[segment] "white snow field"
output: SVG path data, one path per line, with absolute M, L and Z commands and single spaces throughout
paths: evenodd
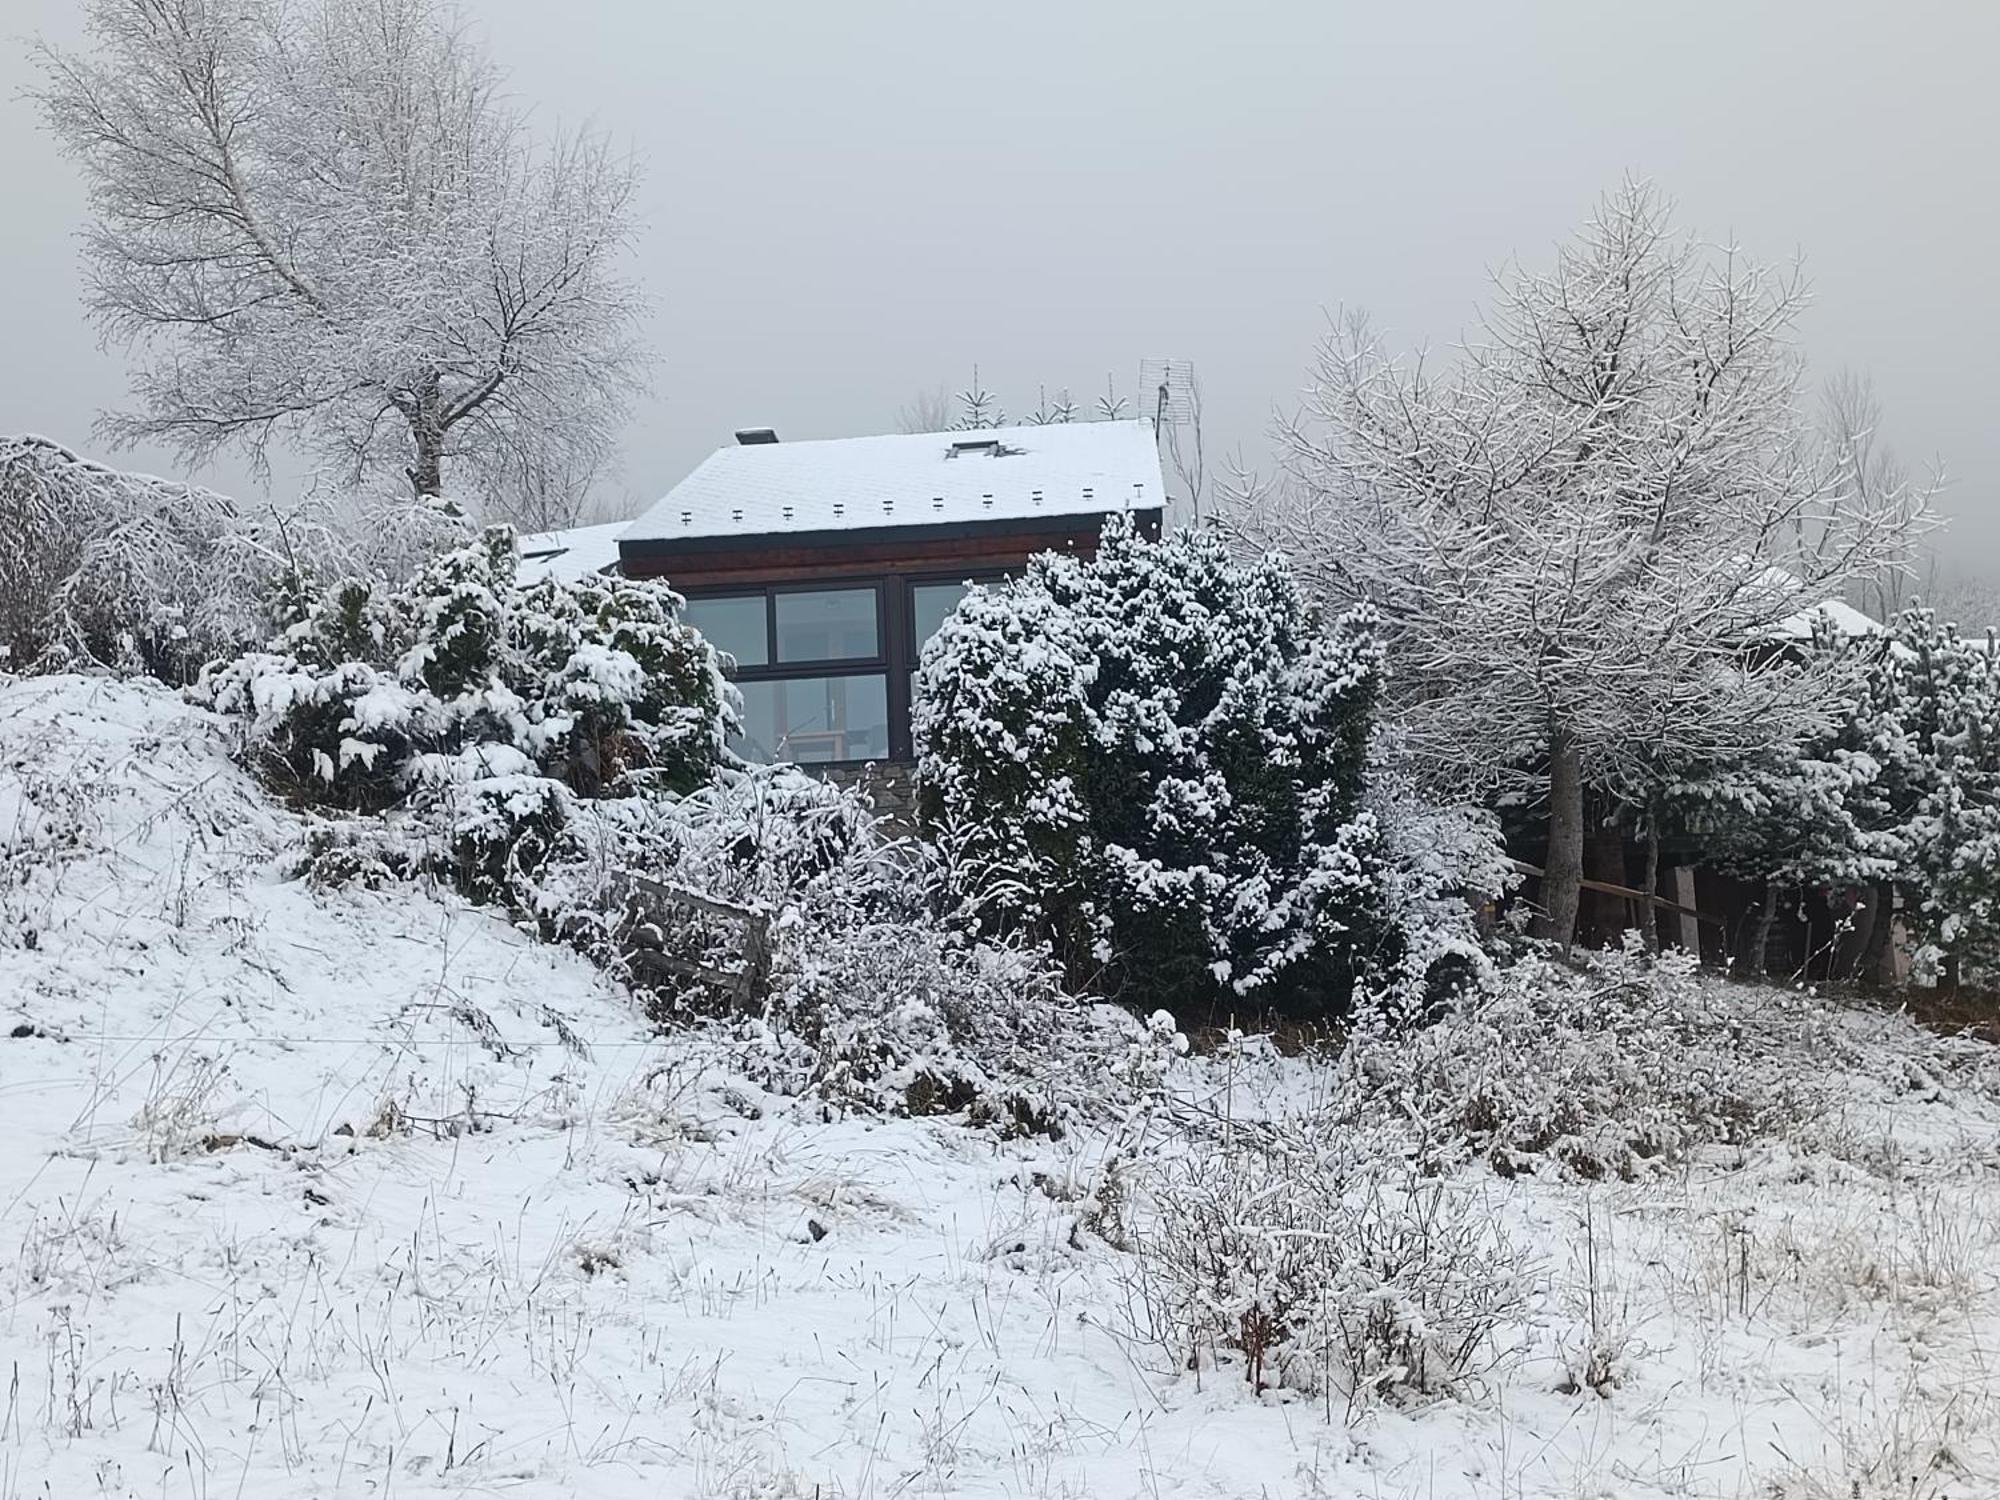
M 730 1074 L 725 1051 L 699 1033 L 655 1036 L 627 995 L 581 961 L 439 891 L 317 892 L 285 874 L 303 824 L 232 764 L 223 726 L 157 688 L 55 677 L 0 688 L 0 1500 L 516 1497 L 1279 1497 L 1976 1496 L 1998 1494 L 2000 1110 L 1985 1047 L 1930 1039 L 1895 1016 L 1832 1011 L 1839 1057 L 1798 1056 L 1803 1073 L 1846 1067 L 1838 1112 L 1741 1148 L 1712 1149 L 1628 1183 L 1459 1170 L 1447 1186 L 1497 1232 L 1525 1292 L 1460 1391 L 1424 1399 L 1337 1399 L 1251 1389 L 1236 1364 L 1194 1371 L 1144 1338 L 1136 1259 L 1083 1226 L 1071 1185 L 1092 1180 L 1116 1132 L 1010 1142 L 956 1120 L 829 1119 L 816 1101 L 769 1097 Z M 1177 1062 L 1171 1084 L 1187 1107 L 1265 1113 L 1311 1096 L 1324 1065 L 1251 1049 L 1231 1063 Z M 1734 1005 L 1817 1003 L 1717 985 Z

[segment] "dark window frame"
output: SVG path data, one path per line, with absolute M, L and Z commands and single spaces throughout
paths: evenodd
M 856 581 L 790 582 L 765 586 L 768 666 L 785 668 L 774 676 L 801 675 L 800 669 L 834 662 L 850 664 L 870 664 L 887 667 L 890 645 L 890 611 L 885 608 L 889 591 L 886 579 L 878 576 Z M 778 601 L 781 596 L 839 592 L 873 593 L 876 630 L 876 652 L 873 656 L 780 660 L 778 626 Z M 817 673 L 811 675 L 859 675 L 855 673 L 838 674 Z
M 681 592 L 689 602 L 714 599 L 764 597 L 767 662 L 753 666 L 739 665 L 728 674 L 737 683 L 884 675 L 888 723 L 888 763 L 908 763 L 914 759 L 911 685 L 922 643 L 914 640 L 916 588 L 937 584 L 990 585 L 1017 577 L 1018 569 L 991 566 L 880 571 L 757 584 L 740 583 L 691 588 Z M 782 594 L 830 592 L 870 589 L 876 594 L 877 653 L 873 656 L 802 661 L 777 661 L 777 598 Z M 807 766 L 852 769 L 872 763 L 864 760 L 801 762 Z

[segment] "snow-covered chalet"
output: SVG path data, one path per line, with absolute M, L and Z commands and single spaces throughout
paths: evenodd
M 850 767 L 911 760 L 911 700 L 919 651 L 969 586 L 1010 577 L 1041 551 L 1092 554 L 1107 516 L 1128 512 L 1144 530 L 1157 535 L 1164 515 L 1165 484 L 1152 422 L 1125 420 L 783 443 L 770 428 L 743 430 L 616 536 L 616 568 L 629 576 L 662 578 L 687 598 L 686 619 L 733 659 L 746 722 L 736 749 L 748 759 Z M 571 564 L 608 565 L 605 535 L 596 529 L 522 540 L 526 566 L 562 572 Z

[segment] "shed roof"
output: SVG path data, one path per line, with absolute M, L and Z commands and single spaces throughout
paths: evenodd
M 1813 640 L 1823 621 L 1837 637 L 1851 640 L 1888 635 L 1888 629 L 1879 621 L 1839 599 L 1833 598 L 1813 603 L 1777 623 L 1771 633 L 1784 638 L 1806 641 Z
M 621 540 L 634 544 L 1004 521 L 1009 522 L 1159 508 L 1166 502 L 1164 481 L 1152 424 L 1141 419 L 729 446 L 717 450 L 626 531 Z
M 618 541 L 631 522 L 620 521 L 549 532 L 521 534 L 517 543 L 521 561 L 517 576 L 524 585 L 552 578 L 560 582 L 574 581 L 589 573 L 605 571 L 619 562 Z

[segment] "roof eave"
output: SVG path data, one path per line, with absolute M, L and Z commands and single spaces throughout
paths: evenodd
M 1136 505 L 1122 509 L 1056 513 L 1041 515 L 795 531 L 766 531 L 675 537 L 624 537 L 619 541 L 620 558 L 641 559 L 742 550 L 761 547 L 822 548 L 828 550 L 904 541 L 918 542 L 983 537 L 1033 536 L 1065 532 L 1089 532 L 1099 530 L 1108 516 L 1123 514 L 1146 518 L 1160 516 L 1162 505 Z

